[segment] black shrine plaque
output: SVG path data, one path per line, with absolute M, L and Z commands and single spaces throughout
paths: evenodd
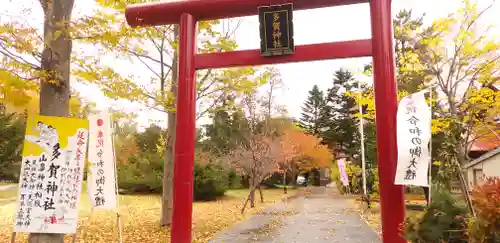
M 293 26 L 293 4 L 283 4 L 285 5 L 264 6 L 258 8 L 260 28 L 261 48 L 261 52 L 263 56 L 276 56 L 292 54 L 294 53 Z

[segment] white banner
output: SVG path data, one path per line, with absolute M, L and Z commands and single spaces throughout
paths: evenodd
M 431 139 L 431 110 L 425 100 L 425 94 L 429 90 L 425 90 L 405 97 L 400 101 L 397 114 L 397 131 L 398 161 L 395 182 L 396 185 L 402 185 L 429 186 L 428 178 L 428 174 L 430 158 L 429 143 Z
M 95 208 L 104 209 L 116 209 L 117 201 L 115 170 L 115 160 L 112 129 L 110 116 L 108 112 L 103 112 L 97 115 L 93 115 L 89 117 L 89 163 L 90 161 L 88 180 L 88 196 L 92 206 Z
M 78 212 L 86 151 L 87 146 L 88 120 L 40 116 L 34 116 L 29 119 L 27 123 L 19 185 L 19 192 L 17 209 L 14 219 L 14 232 L 51 233 L 72 234 L 76 232 L 78 220 Z
M 342 159 L 337 160 L 337 163 L 339 170 L 340 179 L 343 185 L 347 187 L 348 185 L 349 187 L 349 179 L 346 170 L 345 162 L 345 158 L 340 158 Z

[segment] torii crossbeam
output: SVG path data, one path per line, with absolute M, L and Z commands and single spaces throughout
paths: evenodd
M 196 84 L 195 75 L 196 69 L 218 68 L 308 61 L 373 56 L 376 115 L 377 148 L 379 168 L 381 207 L 383 229 L 382 238 L 384 243 L 402 243 L 406 241 L 400 236 L 399 226 L 404 220 L 405 209 L 403 187 L 394 184 L 397 160 L 396 125 L 397 101 L 397 86 L 395 80 L 395 65 L 394 58 L 391 7 L 391 0 L 218 0 L 180 0 L 148 4 L 130 5 L 126 10 L 126 20 L 132 27 L 180 24 L 179 55 L 179 72 L 177 106 L 177 119 L 175 149 L 174 194 L 171 243 L 191 243 L 193 187 L 194 148 L 195 142 Z M 196 21 L 230 18 L 257 15 L 257 7 L 273 4 L 294 3 L 294 10 L 302 10 L 365 3 L 369 2 L 371 11 L 372 39 L 297 46 L 293 55 L 274 57 L 262 57 L 259 50 L 253 50 L 203 54 L 197 54 Z

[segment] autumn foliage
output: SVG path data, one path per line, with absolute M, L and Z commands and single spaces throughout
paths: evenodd
M 260 188 L 260 184 L 275 172 L 288 173 L 307 172 L 315 168 L 321 168 L 328 167 L 333 158 L 327 147 L 321 144 L 321 140 L 314 136 L 305 133 L 298 128 L 292 123 L 284 123 L 279 126 L 274 133 L 253 134 L 248 136 L 245 141 L 240 142 L 237 147 L 230 152 L 223 160 L 249 179 L 250 193 L 247 201 L 252 208 L 254 204 L 254 191 Z M 246 202 L 242 209 L 246 208 Z
M 264 171 L 258 173 L 259 178 L 253 183 L 258 184 L 273 172 L 297 169 L 300 172 L 307 172 L 315 168 L 324 168 L 328 167 L 333 159 L 332 154 L 326 146 L 321 144 L 321 140 L 315 136 L 305 133 L 293 124 L 284 124 L 275 136 L 255 135 L 250 136 L 246 143 L 230 153 L 232 164 L 244 173 L 255 173 L 256 167 Z
M 488 178 L 485 183 L 473 189 L 472 196 L 473 204 L 477 217 L 470 222 L 469 229 L 470 242 L 473 243 L 500 242 L 500 178 L 496 177 L 497 178 Z
M 312 135 L 306 133 L 294 126 L 290 126 L 284 133 L 281 138 L 283 146 L 283 152 L 285 157 L 290 158 L 290 162 L 301 172 L 309 171 L 314 168 L 324 168 L 328 167 L 333 159 L 332 154 L 326 146 L 322 144 L 320 139 Z
M 140 148 L 138 147 L 136 139 L 132 136 L 130 135 L 124 137 L 120 140 L 117 142 L 119 142 L 116 147 L 116 155 L 117 163 L 120 164 L 129 164 L 129 160 L 132 156 L 136 155 L 140 152 Z

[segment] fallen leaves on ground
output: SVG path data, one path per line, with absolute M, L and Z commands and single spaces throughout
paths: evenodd
M 2 201 L 9 201 L 17 196 L 17 190 L 18 192 L 17 184 L 2 184 L 0 187 L 4 187 L 2 188 L 0 188 L 0 206 L 2 205 Z
M 351 200 L 352 205 L 358 212 L 366 221 L 369 225 L 371 227 L 380 235 L 382 232 L 381 219 L 380 202 L 372 202 L 372 207 L 369 209 L 367 209 L 367 205 L 356 198 L 357 199 Z M 406 198 L 410 198 L 413 200 L 409 200 L 405 201 L 421 205 L 425 204 L 425 201 L 419 200 L 421 196 L 405 195 Z M 411 216 L 418 213 L 418 211 L 410 210 L 406 209 L 406 217 Z
M 382 231 L 381 224 L 380 205 L 376 202 L 372 202 L 372 208 L 367 210 L 366 203 L 362 203 L 362 202 L 355 199 L 350 202 L 354 205 L 353 206 L 358 212 L 366 221 L 371 228 L 372 228 L 380 235 Z
M 218 232 L 251 215 L 262 211 L 265 206 L 275 203 L 296 192 L 289 190 L 289 194 L 285 195 L 282 190 L 270 190 L 264 190 L 265 203 L 256 200 L 256 208 L 251 208 L 243 215 L 239 212 L 247 194 L 245 190 L 233 190 L 226 192 L 227 196 L 212 202 L 194 202 L 193 207 L 193 225 L 194 237 L 193 242 L 205 243 Z M 159 218 L 161 207 L 160 196 L 138 195 L 121 195 L 120 200 L 120 207 L 123 242 L 142 242 L 146 243 L 168 242 L 170 235 L 170 228 L 163 228 L 159 226 Z M 118 242 L 118 231 L 116 227 L 116 213 L 105 211 L 95 211 L 91 214 L 87 199 L 83 195 L 81 206 L 76 242 L 89 243 Z M 0 207 L 0 239 L 10 239 L 13 227 L 13 217 L 16 207 L 15 202 Z M 17 233 L 16 242 L 26 242 L 29 234 Z M 67 235 L 64 242 L 71 242 L 71 236 Z

